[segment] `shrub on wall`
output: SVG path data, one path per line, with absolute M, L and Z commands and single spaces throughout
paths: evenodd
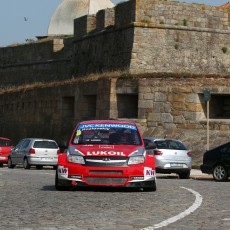
M 228 49 L 225 45 L 223 48 L 222 46 L 222 49 L 223 53 L 227 53 Z

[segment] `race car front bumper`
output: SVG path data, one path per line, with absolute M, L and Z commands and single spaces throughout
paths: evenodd
M 149 167 L 133 166 L 125 168 L 107 169 L 109 168 L 98 169 L 87 167 L 81 166 L 76 169 L 66 167 L 59 165 L 57 171 L 58 175 L 58 180 L 60 185 L 67 186 L 73 185 L 74 186 L 101 186 L 124 187 L 151 187 L 155 183 L 156 177 L 155 170 Z

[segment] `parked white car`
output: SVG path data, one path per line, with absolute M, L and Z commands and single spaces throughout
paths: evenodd
M 156 172 L 158 173 L 162 173 L 169 174 L 174 173 L 178 174 L 180 179 L 187 179 L 190 177 L 190 173 L 192 164 L 192 154 L 191 152 L 181 141 L 173 139 L 166 139 L 154 138 L 146 137 L 148 138 L 144 138 L 145 147 L 147 151 L 152 151 L 153 155 L 155 156 L 156 162 Z
M 25 138 L 19 141 L 19 142 L 11 151 L 8 158 L 8 168 L 13 168 L 17 165 L 22 165 L 26 169 L 30 169 L 32 165 L 33 166 L 36 166 L 37 169 L 41 169 L 44 166 L 52 166 L 55 170 L 57 166 L 58 155 L 60 152 L 58 145 L 54 140 L 37 138 Z

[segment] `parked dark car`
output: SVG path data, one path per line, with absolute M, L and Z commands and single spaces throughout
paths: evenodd
M 210 150 L 204 153 L 203 158 L 203 163 L 200 167 L 202 172 L 208 174 L 212 174 L 215 181 L 226 181 L 230 175 L 230 142 L 229 142 Z

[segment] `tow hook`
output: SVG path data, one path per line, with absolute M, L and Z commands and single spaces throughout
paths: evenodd
M 77 182 L 75 181 L 71 181 L 71 185 L 74 186 L 78 185 L 77 184 Z

